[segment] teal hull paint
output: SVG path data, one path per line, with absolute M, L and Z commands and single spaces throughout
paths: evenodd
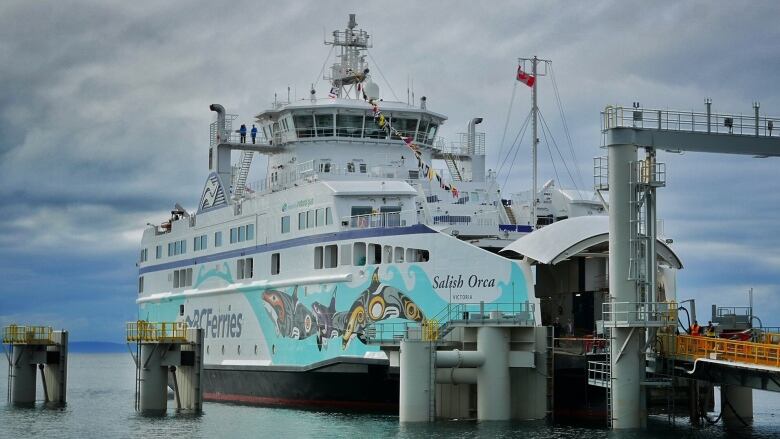
M 319 347 L 316 334 L 301 339 L 288 337 L 280 334 L 276 323 L 270 315 L 263 298 L 263 293 L 271 289 L 246 287 L 238 290 L 245 297 L 262 329 L 263 336 L 270 350 L 273 365 L 305 365 L 340 356 L 364 357 L 366 353 L 379 351 L 378 347 L 365 345 L 359 340 L 353 337 L 344 348 L 341 336 L 323 338 Z M 438 295 L 427 273 L 418 265 L 410 265 L 405 276 L 412 283 L 408 286 L 398 265 L 380 266 L 378 273 L 381 285 L 395 288 L 407 296 L 419 307 L 424 317 L 429 318 L 437 316 L 449 303 Z M 327 305 L 335 295 L 335 309 L 340 312 L 348 311 L 359 297 L 372 285 L 371 273 L 375 267 L 366 266 L 364 281 L 352 287 L 345 283 L 303 287 L 292 287 L 276 290 L 291 296 L 296 292 L 297 301 L 310 310 L 314 302 Z M 522 303 L 530 300 L 526 278 L 520 266 L 510 260 L 505 262 L 510 265 L 509 279 L 498 281 L 496 287 L 500 293 L 494 301 L 486 303 Z M 175 321 L 179 314 L 179 305 L 184 303 L 184 297 L 154 303 L 142 304 L 140 308 L 140 318 L 152 321 Z M 197 277 L 196 286 L 210 278 L 217 277 L 228 283 L 233 282 L 229 267 L 226 263 L 224 270 L 200 270 Z M 382 323 L 405 322 L 400 318 L 393 317 L 382 320 Z

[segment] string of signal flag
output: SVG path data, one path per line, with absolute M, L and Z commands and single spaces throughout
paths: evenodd
M 429 181 L 436 179 L 442 189 L 451 193 L 453 197 L 459 198 L 459 191 L 452 182 L 447 183 L 435 169 L 422 158 L 422 154 L 418 146 L 414 141 L 414 136 L 405 136 L 398 130 L 393 127 L 391 123 L 383 114 L 375 98 L 369 99 L 362 86 L 362 81 L 366 77 L 363 75 L 358 83 L 357 88 L 362 94 L 363 99 L 369 103 L 372 107 L 373 119 L 379 128 L 383 130 L 389 135 L 399 137 L 414 154 L 418 164 L 418 169 L 422 171 Z M 530 75 L 523 71 L 521 66 L 518 66 L 516 79 L 529 87 L 533 87 L 536 79 L 534 75 Z M 330 96 L 335 98 L 335 92 L 331 90 Z

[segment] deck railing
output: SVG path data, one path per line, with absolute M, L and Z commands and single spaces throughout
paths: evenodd
M 691 360 L 706 358 L 740 363 L 769 366 L 780 367 L 780 345 L 730 340 L 714 337 L 678 335 L 662 335 L 663 352 L 682 359 Z
M 128 322 L 126 327 L 127 331 L 127 342 L 156 342 L 177 341 L 181 342 L 186 341 L 188 328 L 186 322 L 151 322 L 140 320 L 136 322 Z
M 644 323 L 648 325 L 659 326 L 677 326 L 677 306 L 676 302 L 607 302 L 602 304 L 602 313 L 605 324 L 618 325 L 640 325 Z
M 780 117 L 757 116 L 753 114 L 725 114 L 688 111 L 665 110 L 638 108 L 627 108 L 619 106 L 608 106 L 602 113 L 602 131 L 614 128 L 638 128 L 707 133 L 752 135 L 766 137 L 780 137 L 780 126 L 775 126 L 780 121 Z
M 3 328 L 2 344 L 49 344 L 53 343 L 52 334 L 53 330 L 52 327 L 38 326 L 24 326 L 12 324 Z
M 505 324 L 510 325 L 534 325 L 534 304 L 529 302 L 520 302 L 516 303 L 463 303 L 449 304 L 441 312 L 429 319 L 425 319 L 421 322 L 380 322 L 369 325 L 363 332 L 368 343 L 399 344 L 403 340 L 426 341 L 438 341 L 449 333 L 452 328 L 451 324 L 456 323 L 468 325 L 478 325 L 482 324 L 497 325 Z
M 403 227 L 413 225 L 419 223 L 418 216 L 418 211 L 408 210 L 407 211 L 391 212 L 381 212 L 362 215 L 345 216 L 341 218 L 341 225 L 343 229 L 359 229 Z

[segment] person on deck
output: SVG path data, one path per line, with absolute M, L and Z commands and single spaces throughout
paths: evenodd
M 693 336 L 699 336 L 701 328 L 697 321 L 694 321 L 694 323 L 690 328 L 690 335 Z
M 715 328 L 710 320 L 708 323 L 708 325 L 704 330 L 704 335 L 710 337 L 714 337 L 715 335 Z
M 255 144 L 257 133 L 258 131 L 255 125 L 253 123 L 253 126 L 251 130 L 251 136 L 252 144 Z
M 239 131 L 240 137 L 240 143 L 246 143 L 246 139 L 247 129 L 245 124 L 242 124 L 240 127 Z

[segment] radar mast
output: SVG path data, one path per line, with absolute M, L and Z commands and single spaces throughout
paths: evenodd
M 325 75 L 324 79 L 328 80 L 332 83 L 331 97 L 348 98 L 353 91 L 356 99 L 360 98 L 360 90 L 358 85 L 366 79 L 369 71 L 364 52 L 371 47 L 368 33 L 361 29 L 356 29 L 357 24 L 355 18 L 355 14 L 349 14 L 349 22 L 345 30 L 336 30 L 332 32 L 333 41 L 325 41 L 325 45 L 332 45 L 341 51 L 337 54 L 337 60 L 331 68 L 331 72 Z

